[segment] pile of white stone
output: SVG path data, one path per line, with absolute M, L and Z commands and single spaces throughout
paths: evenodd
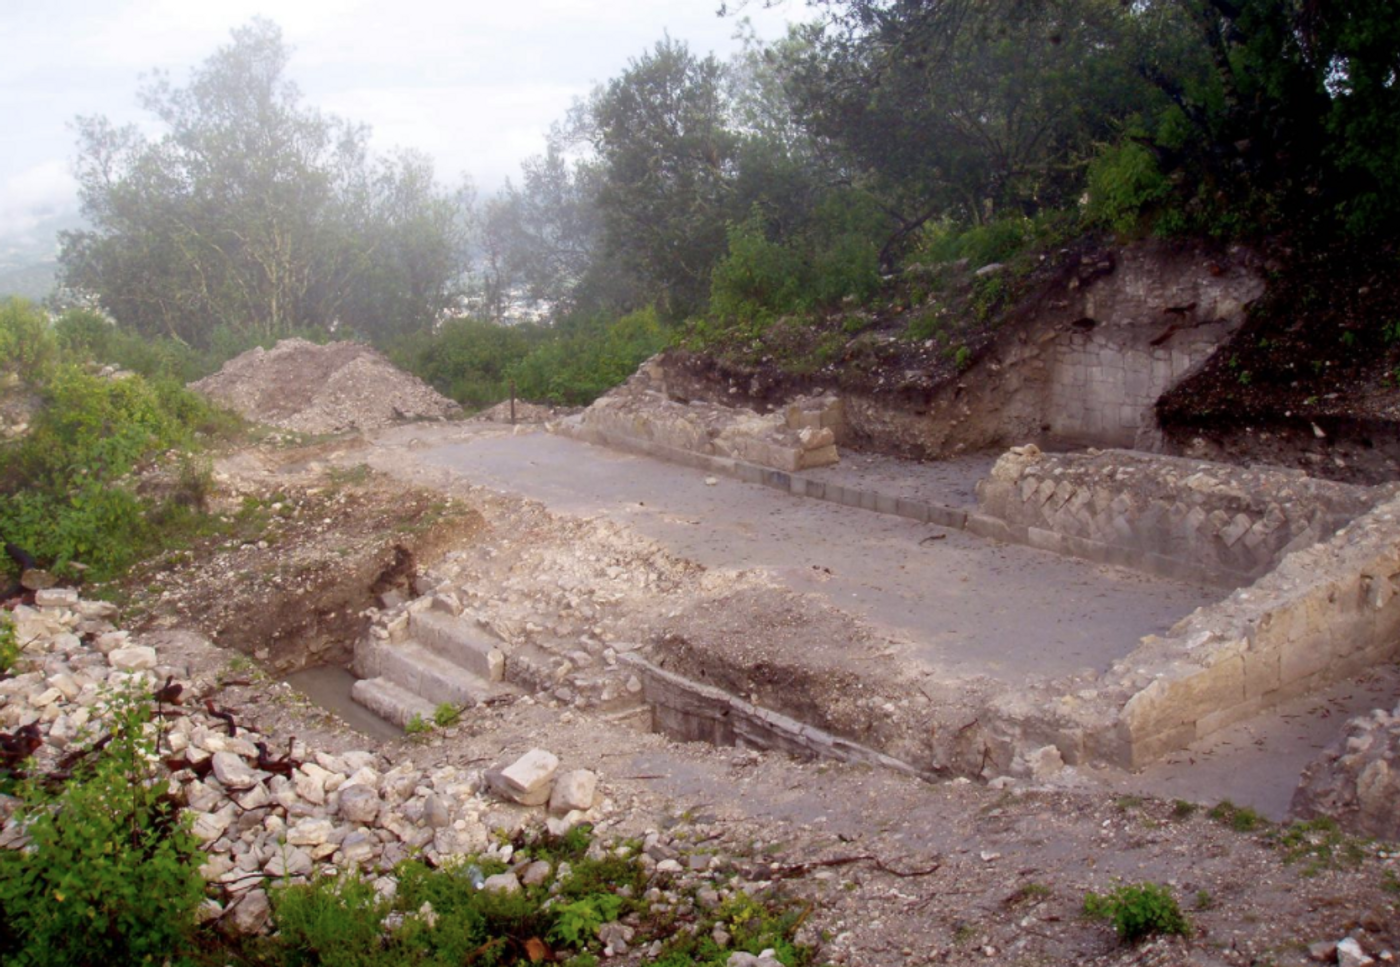
M 394 894 L 393 866 L 412 856 L 443 864 L 468 854 L 510 860 L 509 846 L 490 836 L 491 830 L 515 831 L 538 822 L 539 811 L 518 807 L 548 805 L 548 830 L 560 836 L 578 822 L 597 819 L 604 808 L 596 775 L 583 769 L 558 773 L 559 760 L 547 751 L 535 749 L 509 764 L 484 772 L 447 765 L 426 769 L 364 750 L 330 754 L 292 743 L 290 762 L 277 763 L 287 745 L 211 715 L 198 700 L 213 684 L 186 682 L 184 705 L 159 720 L 161 757 L 189 764 L 170 775 L 171 786 L 185 804 L 205 858 L 200 870 L 220 898 L 207 900 L 203 915 L 246 933 L 263 929 L 271 912 L 267 888 L 353 868 L 370 877 L 382 895 Z M 34 724 L 44 740 L 29 769 L 36 774 L 48 771 L 65 750 L 82 748 L 106 733 L 104 717 L 116 693 L 134 690 L 151 695 L 168 677 L 188 674 L 183 666 L 162 664 L 162 655 L 111 625 L 116 607 L 101 601 L 85 601 L 69 588 L 39 591 L 34 607 L 19 606 L 12 616 L 16 638 L 25 650 L 16 674 L 0 683 L 0 728 L 11 730 Z M 23 828 L 15 820 L 16 800 L 0 796 L 0 848 L 21 848 L 26 842 Z M 488 888 L 518 889 L 528 870 L 513 871 L 488 880 Z

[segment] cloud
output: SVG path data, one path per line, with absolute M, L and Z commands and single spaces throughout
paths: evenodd
M 0 184 L 0 238 L 9 239 L 22 238 L 46 220 L 75 211 L 77 207 L 77 184 L 63 160 L 50 160 L 26 169 L 4 179 Z

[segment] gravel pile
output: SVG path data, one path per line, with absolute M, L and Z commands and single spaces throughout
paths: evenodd
M 190 385 L 192 389 L 232 409 L 249 420 L 299 432 L 318 434 L 354 429 L 367 430 L 412 420 L 443 420 L 457 415 L 461 408 L 416 377 L 397 369 L 384 356 L 367 346 L 347 341 L 318 345 L 302 339 L 281 340 L 270 350 L 255 348 L 227 362 L 219 372 Z

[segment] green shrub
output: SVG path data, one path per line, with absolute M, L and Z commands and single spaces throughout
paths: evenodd
M 1030 239 L 1035 225 L 1022 217 L 1000 219 L 986 224 L 965 228 L 953 222 L 931 222 L 922 233 L 913 257 L 913 261 L 934 264 L 952 262 L 965 258 L 972 268 L 1009 260 L 1024 248 Z
M 1151 882 L 1123 886 L 1104 896 L 1091 892 L 1086 895 L 1083 909 L 1085 916 L 1111 921 L 1121 941 L 1134 942 L 1154 934 L 1187 934 L 1191 928 L 1169 888 Z
M 197 845 L 169 792 L 167 778 L 156 776 L 154 731 L 149 730 L 150 702 L 132 692 L 114 697 L 106 722 L 112 738 L 88 772 L 74 776 L 54 795 L 35 782 L 21 787 L 20 815 L 31 840 L 28 850 L 0 851 L 0 958 L 6 965 L 159 964 L 178 958 L 189 944 L 196 910 L 203 897 L 203 882 L 196 867 Z
M 102 580 L 141 556 L 160 536 L 148 514 L 159 506 L 137 496 L 128 475 L 139 464 L 173 449 L 192 446 L 195 433 L 231 424 L 200 398 L 169 381 L 153 383 L 138 376 L 116 379 L 98 378 L 73 365 L 59 365 L 43 390 L 44 403 L 26 438 L 5 444 L 0 468 L 0 532 L 61 571 L 69 561 L 80 561 L 94 569 L 88 576 Z M 208 482 L 193 465 L 177 472 L 189 486 Z M 188 486 L 175 488 L 174 499 L 187 501 L 191 491 Z
M 16 374 L 31 385 L 38 384 L 47 373 L 57 357 L 57 343 L 42 310 L 22 298 L 12 297 L 0 303 L 0 368 Z
M 750 323 L 756 330 L 778 315 L 795 311 L 801 302 L 805 283 L 803 262 L 798 253 L 787 245 L 767 239 L 761 214 L 755 210 L 748 219 L 729 228 L 727 253 L 712 270 L 709 312 L 720 319 Z
M 386 948 L 381 941 L 381 921 L 391 907 L 376 894 L 372 884 L 351 873 L 332 877 L 319 877 L 308 884 L 289 885 L 272 891 L 273 923 L 277 931 L 276 946 L 282 954 L 281 961 L 291 967 L 316 964 L 328 967 L 369 967 L 403 962 L 397 952 Z
M 1088 189 L 1089 201 L 1086 213 L 1090 220 L 1104 225 L 1121 234 L 1135 234 L 1171 193 L 1170 183 L 1160 170 L 1151 151 L 1136 141 L 1125 139 L 1117 144 L 1104 149 L 1090 166 L 1088 173 Z

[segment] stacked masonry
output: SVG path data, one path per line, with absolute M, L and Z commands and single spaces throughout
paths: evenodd
M 1016 448 L 1001 458 L 977 490 L 983 518 L 975 528 L 990 536 L 1104 563 L 1137 568 L 1166 577 L 1234 587 L 1255 580 L 1273 569 L 1288 553 L 1316 544 L 1393 493 L 1395 488 L 1367 488 L 1314 479 L 1295 471 L 1236 467 L 1125 451 L 1091 451 L 1086 454 L 1046 454 L 1032 446 Z
M 657 359 L 644 364 L 628 382 L 598 400 L 579 416 L 555 425 L 556 431 L 589 442 L 649 453 L 671 459 L 688 454 L 706 458 L 740 461 L 788 472 L 838 463 L 837 443 L 844 423 L 840 401 L 831 396 L 800 399 L 779 411 L 762 415 L 748 409 L 698 401 L 682 402 L 671 397 L 666 390 L 664 369 Z
M 353 686 L 352 698 L 380 716 L 404 727 L 416 716 L 431 722 L 436 708 L 443 703 L 461 707 L 472 706 L 506 690 L 504 681 L 505 657 L 501 641 L 475 625 L 448 612 L 427 607 L 410 612 L 391 624 L 384 639 L 371 634 L 356 645 L 354 670 L 361 679 Z

